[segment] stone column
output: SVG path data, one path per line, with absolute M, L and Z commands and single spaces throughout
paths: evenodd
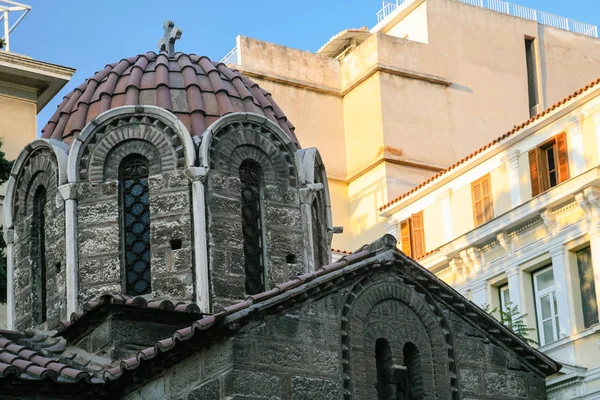
M 476 304 L 481 307 L 485 304 L 489 304 L 487 293 L 488 285 L 487 281 L 483 280 L 477 282 L 471 287 L 472 293 L 472 301 Z
M 58 187 L 58 189 L 65 202 L 65 229 L 66 251 L 66 286 L 67 320 L 74 313 L 78 311 L 78 291 L 79 287 L 78 283 L 78 238 L 77 215 L 77 184 L 72 183 L 68 183 Z
M 194 284 L 195 288 L 195 301 L 203 313 L 210 313 L 210 299 L 209 282 L 208 259 L 207 233 L 206 224 L 205 187 L 205 182 L 208 171 L 207 167 L 188 167 L 188 176 L 191 182 L 192 188 L 192 204 L 193 222 L 194 244 L 194 266 L 195 280 Z
M 15 313 L 14 290 L 14 228 L 10 228 L 5 231 L 4 238 L 7 247 L 6 251 L 7 261 L 7 330 L 15 330 Z
M 301 214 L 305 245 L 303 253 L 304 265 L 308 266 L 308 272 L 315 271 L 316 267 L 315 262 L 315 257 L 313 237 L 312 233 L 313 231 L 312 204 L 318 192 L 323 189 L 323 184 L 319 183 L 311 183 L 300 189 Z
M 448 188 L 441 193 L 436 196 L 437 201 L 439 201 L 442 208 L 443 222 L 444 243 L 450 242 L 453 238 L 453 226 L 451 204 L 451 200 L 452 190 Z
M 500 159 L 505 164 L 508 175 L 509 189 L 510 189 L 511 207 L 513 208 L 521 204 L 521 200 L 519 176 L 519 160 L 520 150 L 514 150 L 509 153 Z
M 561 244 L 549 250 L 552 258 L 552 265 L 554 277 L 555 288 L 559 319 L 560 333 L 560 338 L 570 336 L 572 331 L 572 324 L 571 317 L 574 310 L 573 304 L 573 300 L 570 296 L 569 289 L 570 279 L 570 275 L 567 270 L 568 266 L 565 247 L 563 244 Z
M 506 270 L 506 273 L 508 281 L 508 286 L 510 294 L 510 299 L 513 306 L 518 306 L 518 309 L 521 314 L 525 314 L 523 306 L 522 295 L 521 291 L 522 287 L 521 273 L 520 272 L 518 266 L 515 265 Z
M 580 174 L 585 171 L 585 158 L 583 141 L 581 116 L 577 115 L 566 119 L 563 125 L 563 129 L 565 129 L 569 136 L 569 159 L 571 160 L 572 168 L 570 175 L 572 177 Z

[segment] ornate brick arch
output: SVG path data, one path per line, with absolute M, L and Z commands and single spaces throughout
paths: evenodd
M 240 121 L 232 120 L 227 124 L 222 126 L 212 135 L 209 152 L 210 160 L 210 169 L 225 173 L 231 176 L 235 176 L 239 167 L 244 160 L 251 159 L 261 165 L 264 172 L 264 178 L 266 182 L 278 182 L 287 184 L 294 187 L 297 182 L 297 174 L 293 156 L 295 155 L 289 151 L 287 144 L 282 141 L 279 136 L 263 125 L 248 121 Z
M 82 181 L 99 182 L 115 178 L 118 165 L 124 156 L 135 153 L 144 155 L 151 163 L 151 174 L 169 172 L 195 164 L 195 147 L 189 133 L 176 116 L 166 110 L 151 106 L 124 106 L 110 110 L 88 123 L 71 148 L 68 163 L 68 180 L 73 183 Z
M 408 342 L 417 347 L 421 355 L 423 390 L 427 398 L 452 399 L 457 387 L 451 340 L 448 327 L 441 313 L 425 294 L 419 293 L 417 285 L 398 275 L 384 273 L 366 278 L 356 284 L 347 297 L 342 313 L 342 327 L 341 332 L 344 379 L 345 399 L 366 398 L 377 398 L 377 393 L 374 385 L 377 381 L 375 361 L 375 344 L 378 339 L 384 338 L 390 343 L 395 364 L 402 364 L 402 349 Z

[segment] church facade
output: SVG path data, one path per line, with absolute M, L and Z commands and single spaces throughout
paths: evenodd
M 545 399 L 545 378 L 562 366 L 531 347 L 498 322 L 395 248 L 396 241 L 390 234 L 331 264 L 330 246 L 333 235 L 341 229 L 333 226 L 325 167 L 317 149 L 301 148 L 293 126 L 268 92 L 237 71 L 203 57 L 174 52 L 174 41 L 182 34 L 168 21 L 159 53 L 149 52 L 108 65 L 67 95 L 43 131 L 42 137 L 30 143 L 17 158 L 8 184 L 4 210 L 8 263 L 8 331 L 0 331 L 0 398 L 253 399 L 489 399 L 499 397 Z

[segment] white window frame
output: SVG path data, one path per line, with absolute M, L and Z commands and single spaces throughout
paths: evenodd
M 536 311 L 536 320 L 538 328 L 538 334 L 540 345 L 541 346 L 555 342 L 559 339 L 559 319 L 558 310 L 556 310 L 554 306 L 557 301 L 556 298 L 556 281 L 552 286 L 541 291 L 538 288 L 537 277 L 553 269 L 552 265 L 548 266 L 533 273 L 534 292 Z M 550 308 L 551 316 L 544 320 L 542 319 L 541 298 L 549 295 L 553 297 L 550 302 Z M 543 323 L 550 320 L 552 321 L 552 330 L 554 338 L 551 342 L 546 343 L 543 327 Z
M 503 312 L 507 312 L 506 305 L 506 293 L 508 292 L 510 297 L 510 290 L 508 284 L 506 284 L 501 286 L 497 289 L 499 290 L 500 308 Z

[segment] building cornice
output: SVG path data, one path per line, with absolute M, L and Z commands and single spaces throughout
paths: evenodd
M 0 66 L 20 69 L 57 78 L 68 79 L 77 71 L 75 69 L 55 64 L 38 61 L 26 56 L 0 50 Z

